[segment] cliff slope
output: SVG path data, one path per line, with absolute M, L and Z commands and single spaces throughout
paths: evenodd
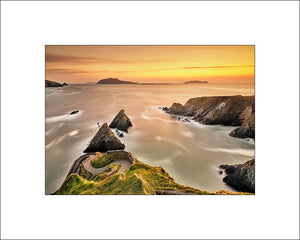
M 179 103 L 175 103 L 169 108 L 164 109 L 167 113 L 188 116 L 192 116 L 194 120 L 199 122 L 203 124 L 216 125 L 218 124 L 228 126 L 241 126 L 241 128 L 233 130 L 230 134 L 231 136 L 244 138 L 248 137 L 255 138 L 255 96 L 245 96 L 237 95 L 235 96 L 202 97 L 189 99 L 184 105 Z

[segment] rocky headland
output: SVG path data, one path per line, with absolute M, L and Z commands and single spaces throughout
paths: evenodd
M 202 97 L 194 98 L 190 99 L 183 105 L 179 103 L 173 103 L 170 108 L 164 107 L 163 110 L 171 114 L 193 117 L 193 121 L 194 120 L 203 124 L 214 125 L 237 126 L 241 126 L 238 128 L 233 130 L 229 135 L 234 137 L 245 138 L 255 138 L 255 96 L 245 96 L 237 95 L 235 96 Z
M 63 84 L 53 81 L 47 80 L 45 80 L 45 87 L 59 87 L 68 86 L 68 84 L 67 83 L 63 83 Z
M 109 127 L 111 128 L 115 128 L 122 131 L 127 132 L 129 127 L 132 127 L 132 123 L 131 121 L 125 113 L 126 112 L 122 109 L 121 109 L 118 114 L 114 117 L 113 121 L 110 123 Z
M 134 82 L 120 80 L 117 78 L 107 78 L 105 79 L 100 80 L 96 83 L 99 84 L 137 84 Z
M 110 129 L 107 123 L 104 123 L 90 142 L 88 146 L 84 151 L 85 153 L 94 152 L 105 152 L 109 150 L 117 150 L 124 149 L 125 145 L 121 143 L 121 142 Z
M 243 164 L 227 165 L 220 165 L 219 168 L 224 169 L 227 175 L 223 179 L 224 182 L 239 191 L 254 193 L 255 193 L 255 159 L 251 159 L 253 160 L 248 161 Z

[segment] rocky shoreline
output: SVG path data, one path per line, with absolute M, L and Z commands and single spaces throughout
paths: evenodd
M 253 160 L 248 161 L 243 164 L 227 165 L 220 165 L 219 168 L 224 169 L 227 175 L 222 179 L 225 183 L 239 191 L 254 193 L 255 193 L 255 159 L 251 159 Z
M 125 146 L 111 130 L 110 126 L 128 133 L 127 129 L 133 125 L 123 109 L 115 116 L 109 127 L 107 123 L 103 124 L 84 151 L 86 153 L 74 161 L 62 185 L 54 194 L 120 194 L 124 195 L 133 194 L 139 195 L 143 194 L 162 195 L 225 195 L 248 194 L 253 192 L 251 187 L 254 180 L 253 170 L 248 166 L 254 167 L 254 164 L 245 166 L 235 165 L 234 166 L 224 165 L 220 166 L 227 174 L 223 181 L 229 185 L 234 187 L 239 191 L 243 191 L 238 193 L 222 190 L 212 193 L 176 183 L 172 177 L 161 167 L 153 167 L 145 164 L 139 161 L 130 153 L 123 150 Z M 250 182 L 243 182 L 245 173 Z M 122 168 L 121 164 L 125 161 L 129 161 Z M 176 104 L 172 109 L 178 108 Z
M 68 84 L 67 83 L 63 83 L 63 84 L 53 81 L 47 80 L 45 80 L 45 87 L 59 87 L 68 86 Z
M 190 99 L 183 105 L 179 103 L 173 103 L 171 107 L 163 107 L 162 109 L 169 114 L 180 115 L 189 117 L 193 117 L 193 120 L 203 124 L 211 125 L 240 126 L 228 134 L 233 137 L 246 138 L 255 138 L 255 96 L 245 96 L 237 95 L 235 96 L 208 97 L 204 97 L 194 98 Z

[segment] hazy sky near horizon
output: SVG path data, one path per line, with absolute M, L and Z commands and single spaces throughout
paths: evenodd
M 160 46 L 115 46 L 111 45 L 103 46 L 88 46 L 48 45 L 45 48 L 45 53 L 46 79 L 59 82 L 78 83 L 95 82 L 104 78 L 115 77 L 124 80 L 143 83 L 152 82 L 163 82 L 174 83 L 192 80 L 206 80 L 210 82 L 254 83 L 254 45 L 240 46 Z

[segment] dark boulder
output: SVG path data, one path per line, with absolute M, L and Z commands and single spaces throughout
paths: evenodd
M 112 128 L 116 128 L 122 131 L 128 132 L 128 128 L 131 127 L 132 127 L 132 123 L 128 117 L 125 113 L 123 109 L 122 109 L 115 117 L 111 123 L 110 123 L 109 127 Z
M 125 145 L 121 143 L 121 142 L 115 135 L 108 126 L 108 124 L 104 123 L 98 131 L 91 141 L 89 145 L 84 151 L 85 152 L 105 152 L 109 150 L 117 150 L 124 149 Z
M 243 164 L 227 165 L 221 165 L 220 168 L 224 169 L 227 175 L 223 179 L 224 182 L 239 191 L 246 192 L 255 193 L 255 160 L 253 159 Z
M 79 110 L 75 110 L 71 112 L 70 115 L 76 114 L 80 111 Z

